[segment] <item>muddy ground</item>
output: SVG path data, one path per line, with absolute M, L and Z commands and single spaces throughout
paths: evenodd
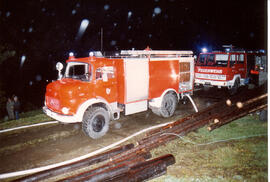
M 81 124 L 54 124 L 18 130 L 0 134 L 0 174 L 39 167 L 48 165 L 60 162 L 84 155 L 118 141 L 136 132 L 154 125 L 176 120 L 187 115 L 196 112 L 189 101 L 185 104 L 180 102 L 174 116 L 170 118 L 165 119 L 157 116 L 150 111 L 148 111 L 128 116 L 121 115 L 120 120 L 114 121 L 111 122 L 109 132 L 102 138 L 94 140 L 86 136 L 82 131 Z M 222 99 L 229 97 L 226 90 L 215 89 L 206 91 L 201 90 L 194 92 L 193 98 L 199 110 L 205 108 Z M 238 93 L 243 95 L 243 92 Z

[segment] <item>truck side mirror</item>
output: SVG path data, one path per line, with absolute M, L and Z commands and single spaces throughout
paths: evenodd
M 61 71 L 63 68 L 63 64 L 61 62 L 57 62 L 56 67 L 56 68 L 58 71 L 58 79 L 59 81 L 62 77 Z

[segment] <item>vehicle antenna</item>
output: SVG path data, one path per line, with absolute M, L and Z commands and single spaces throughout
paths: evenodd
M 101 27 L 101 41 L 100 39 L 101 43 L 101 52 L 103 52 L 103 27 Z

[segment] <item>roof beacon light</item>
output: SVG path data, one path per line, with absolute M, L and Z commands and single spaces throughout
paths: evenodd
M 202 48 L 202 52 L 205 53 L 208 51 L 207 48 Z
M 226 48 L 225 50 L 226 52 L 230 52 L 230 48 Z
M 69 57 L 74 57 L 74 53 L 72 52 L 70 52 L 69 55 Z

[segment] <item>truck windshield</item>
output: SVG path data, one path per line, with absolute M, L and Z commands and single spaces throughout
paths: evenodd
M 204 66 L 221 67 L 227 67 L 228 59 L 229 55 L 225 54 L 200 54 L 199 58 L 197 62 L 197 65 L 200 66 Z
M 89 64 L 83 63 L 79 63 L 71 62 L 69 63 L 68 63 L 65 75 L 66 78 L 79 79 L 77 80 L 88 81 L 91 79 L 91 72 Z

